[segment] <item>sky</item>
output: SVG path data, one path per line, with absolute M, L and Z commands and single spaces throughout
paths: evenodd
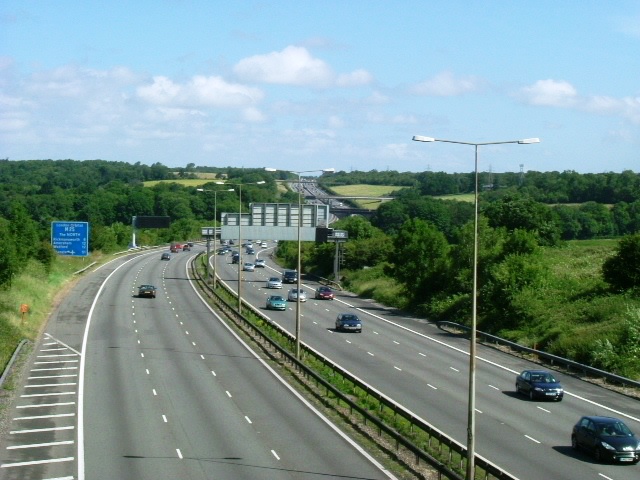
M 443 142 L 427 143 L 411 141 L 414 134 L 472 144 L 539 138 L 541 143 L 478 146 L 478 168 L 484 172 L 571 171 L 582 173 L 640 171 L 640 0 L 482 0 L 255 0 L 122 0 L 98 1 L 3 0 L 0 4 L 0 159 L 19 160 L 45 159 L 104 160 L 173 167 L 202 166 L 282 169 L 299 173 L 331 168 L 342 171 L 473 172 L 476 147 Z

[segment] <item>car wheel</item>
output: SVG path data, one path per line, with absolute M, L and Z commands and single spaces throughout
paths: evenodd
M 578 445 L 577 439 L 575 435 L 572 435 L 571 438 L 571 445 L 574 450 L 579 450 L 579 443 Z
M 529 398 L 530 400 L 534 400 L 535 398 L 534 399 L 534 394 L 533 390 L 530 390 L 529 393 Z
M 515 390 L 517 394 L 520 394 L 521 393 L 520 390 L 519 386 L 516 382 L 515 386 Z

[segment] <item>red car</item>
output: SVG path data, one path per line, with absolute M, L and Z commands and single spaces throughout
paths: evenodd
M 336 297 L 333 291 L 330 287 L 324 286 L 320 286 L 322 287 L 317 288 L 315 292 L 315 299 L 328 300 L 332 300 Z

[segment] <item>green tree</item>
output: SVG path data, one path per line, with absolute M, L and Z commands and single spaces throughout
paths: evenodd
M 394 240 L 394 260 L 392 270 L 393 274 L 398 281 L 404 285 L 408 297 L 416 301 L 421 301 L 429 298 L 440 292 L 446 282 L 448 266 L 447 262 L 449 245 L 445 237 L 435 226 L 419 219 L 410 219 L 403 225 Z
M 0 287 L 10 287 L 13 278 L 18 272 L 20 263 L 16 253 L 15 239 L 11 234 L 9 228 L 9 222 L 1 217 L 0 219 Z
M 619 242 L 615 254 L 604 262 L 602 270 L 604 280 L 614 288 L 624 290 L 640 287 L 640 233 L 623 237 Z

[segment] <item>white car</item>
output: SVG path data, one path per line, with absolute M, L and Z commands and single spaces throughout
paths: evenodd
M 270 277 L 267 282 L 267 288 L 274 289 L 281 289 L 282 287 L 282 280 L 278 277 Z
M 288 301 L 293 301 L 297 302 L 298 300 L 298 290 L 294 288 L 295 289 L 290 289 L 288 293 Z M 300 302 L 306 302 L 307 298 L 307 296 L 304 290 L 300 289 L 299 295 L 300 299 Z
M 255 267 L 258 268 L 265 268 L 266 264 L 266 261 L 263 259 L 256 259 L 255 262 Z
M 246 271 L 252 272 L 255 271 L 255 266 L 253 263 L 247 262 L 246 262 L 243 267 L 243 270 Z
M 262 242 L 260 246 L 262 247 L 260 248 L 267 248 L 268 246 L 267 242 Z

